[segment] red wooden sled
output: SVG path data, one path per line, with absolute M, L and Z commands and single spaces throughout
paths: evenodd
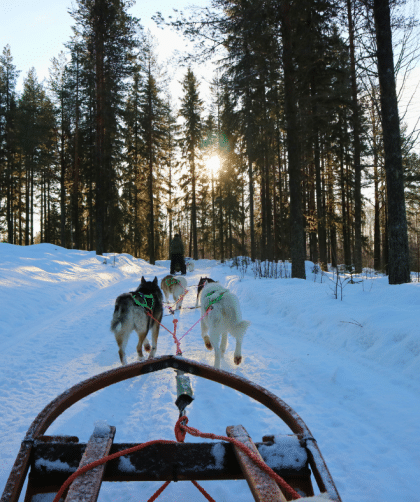
M 90 394 L 120 381 L 168 368 L 176 369 L 178 375 L 188 373 L 223 384 L 251 397 L 272 411 L 285 422 L 293 434 L 283 438 L 279 436 L 264 436 L 261 443 L 254 443 L 241 425 L 227 427 L 227 434 L 240 440 L 259 453 L 264 460 L 275 457 L 280 460 L 282 445 L 290 439 L 296 449 L 296 457 L 307 459 L 294 465 L 282 465 L 281 460 L 271 468 L 302 496 L 310 496 L 314 494 L 311 479 L 311 470 L 321 494 L 327 492 L 331 500 L 342 502 L 316 442 L 307 426 L 294 410 L 279 398 L 264 388 L 238 376 L 182 357 L 167 355 L 107 371 L 77 384 L 53 400 L 36 418 L 27 432 L 9 477 L 0 502 L 18 502 L 26 478 L 29 471 L 25 502 L 32 502 L 34 496 L 43 493 L 57 492 L 66 479 L 85 463 L 139 444 L 113 444 L 115 428 L 111 426 L 106 433 L 95 431 L 87 444 L 78 443 L 78 438 L 69 436 L 43 436 L 54 420 L 69 407 Z M 282 493 L 277 484 L 249 459 L 234 445 L 224 442 L 216 443 L 221 461 L 217 463 L 213 454 L 215 443 L 192 443 L 156 444 L 126 456 L 133 467 L 129 472 L 122 469 L 118 459 L 109 461 L 104 465 L 77 478 L 70 487 L 65 497 L 66 502 L 81 500 L 88 502 L 96 501 L 102 481 L 164 481 L 246 479 L 256 501 L 269 502 L 291 500 L 287 493 Z M 61 461 L 59 470 L 53 466 L 57 460 Z M 183 408 L 189 403 L 188 395 Z

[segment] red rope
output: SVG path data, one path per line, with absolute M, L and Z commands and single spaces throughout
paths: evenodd
M 175 344 L 176 344 L 177 348 L 176 355 L 182 355 L 182 352 L 180 346 L 180 341 L 206 316 L 208 315 L 212 308 L 213 307 L 209 306 L 204 315 L 202 315 L 196 323 L 194 323 L 192 327 L 178 340 L 176 336 L 176 324 L 178 321 L 177 319 L 173 319 L 174 327 L 174 332 L 172 332 L 168 329 L 156 319 L 153 316 L 150 312 L 146 310 L 145 313 L 173 336 Z
M 118 457 L 138 451 L 148 446 L 155 444 L 173 444 L 177 441 L 169 440 L 152 440 L 147 442 L 113 454 L 109 455 L 90 463 L 74 472 L 63 484 L 57 493 L 52 502 L 59 502 L 59 501 L 63 494 L 73 481 L 79 476 L 94 468 Z M 164 491 L 171 481 L 166 481 L 147 502 L 152 502 L 158 498 L 158 496 Z M 197 482 L 193 481 L 193 483 L 206 498 L 210 502 L 215 502 L 215 501 Z M 177 427 L 179 419 L 175 427 L 175 433 L 178 442 L 183 442 L 186 433 L 177 436 Z M 182 437 L 182 439 L 178 439 L 178 437 Z
M 90 463 L 83 467 L 77 470 L 64 482 L 60 489 L 57 493 L 52 502 L 59 502 L 60 499 L 64 492 L 77 477 L 82 474 L 94 468 L 118 457 L 138 451 L 150 445 L 155 444 L 172 444 L 176 442 L 172 440 L 154 440 L 147 442 L 119 452 L 109 455 Z
M 208 314 L 212 309 L 213 308 L 209 307 L 203 316 L 201 316 L 199 320 L 195 323 L 193 325 L 179 340 L 180 341 L 201 321 L 204 317 L 208 315 Z
M 180 346 L 180 342 L 177 338 L 176 335 L 176 331 L 178 319 L 173 319 L 174 327 L 174 331 L 173 335 L 174 341 L 176 345 L 177 349 L 176 351 L 176 355 L 182 355 L 182 352 Z
M 191 480 L 191 481 L 196 488 L 200 491 L 209 502 L 216 502 L 204 489 L 201 485 L 197 484 L 199 483 L 194 480 Z
M 261 460 L 258 456 L 242 443 L 236 439 L 217 435 L 210 433 L 202 433 L 197 429 L 187 426 L 188 420 L 189 419 L 185 416 L 179 418 L 175 426 L 175 434 L 179 442 L 178 436 L 185 438 L 186 432 L 196 437 L 224 440 L 236 445 L 264 471 L 281 486 L 282 489 L 288 493 L 295 499 L 301 498 L 301 496 L 277 474 Z M 185 421 L 185 424 L 181 423 Z
M 172 481 L 166 481 L 148 500 L 147 502 L 151 502 L 155 501 L 166 488 L 170 483 Z
M 277 474 L 269 467 L 254 453 L 242 443 L 236 439 L 217 435 L 210 433 L 202 433 L 197 429 L 187 426 L 188 418 L 184 416 L 177 420 L 174 430 L 176 438 L 178 442 L 184 442 L 187 432 L 193 436 L 227 441 L 236 445 L 263 470 L 281 486 L 281 488 L 291 495 L 295 500 L 302 497 L 292 488 Z M 133 453 L 153 444 L 172 444 L 176 442 L 172 440 L 153 440 L 110 455 L 109 455 L 90 463 L 74 472 L 63 484 L 52 501 L 58 502 L 65 491 L 78 476 L 92 469 L 109 461 L 127 454 Z M 154 502 L 164 490 L 169 485 L 170 481 L 166 481 L 147 502 Z M 191 481 L 209 502 L 216 502 L 196 481 Z

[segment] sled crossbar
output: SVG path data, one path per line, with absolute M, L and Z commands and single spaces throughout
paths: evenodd
M 200 480 L 221 479 L 243 479 L 244 477 L 235 456 L 232 444 L 214 441 L 203 443 L 189 443 L 155 444 L 137 452 L 125 455 L 122 462 L 117 459 L 108 461 L 104 475 L 104 481 L 117 481 L 186 480 L 195 479 Z M 45 481 L 51 482 L 64 480 L 76 471 L 86 447 L 86 443 L 59 443 L 45 444 L 40 441 L 33 449 L 33 453 L 30 476 L 33 482 L 38 485 Z M 305 477 L 310 474 L 310 469 L 306 466 L 299 470 L 273 467 L 273 470 L 283 477 Z M 110 455 L 135 446 L 141 443 L 114 443 L 110 449 Z M 269 449 L 265 448 L 266 452 L 262 454 L 263 459 L 268 460 Z M 266 448 L 270 443 L 255 443 L 258 450 L 263 444 Z M 224 462 L 218 462 L 215 455 L 222 457 Z M 124 465 L 129 466 L 129 471 Z

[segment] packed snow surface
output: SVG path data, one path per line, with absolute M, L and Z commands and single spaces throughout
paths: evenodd
M 246 272 L 210 260 L 198 260 L 193 272 L 187 274 L 188 290 L 182 307 L 195 307 L 197 283 L 202 275 L 219 281 L 238 296 L 244 320 L 252 321 L 243 341 L 243 362 L 239 367 L 233 364 L 234 341 L 231 336 L 221 368 L 263 386 L 284 400 L 302 417 L 316 439 L 344 502 L 419 502 L 420 442 L 420 283 L 389 286 L 386 277 L 363 273 L 363 282 L 344 286 L 342 301 L 334 297 L 332 273 L 313 275 L 313 264 L 307 262 L 307 279 L 255 279 L 249 266 Z M 159 281 L 168 274 L 169 261 L 161 261 L 155 266 L 126 254 L 98 256 L 93 252 L 70 250 L 47 244 L 22 247 L 1 243 L 0 248 L 0 437 L 0 494 L 3 489 L 22 440 L 33 419 L 56 396 L 80 381 L 120 365 L 117 346 L 110 325 L 116 296 L 137 288 L 142 275 L 150 280 L 157 276 Z M 47 433 L 77 435 L 82 442 L 87 442 L 98 419 L 116 427 L 115 442 L 142 442 L 154 439 L 174 439 L 174 426 L 177 419 L 175 371 L 168 369 L 108 387 L 78 402 L 56 420 Z M 195 399 L 187 409 L 189 426 L 224 436 L 227 426 L 242 424 L 256 443 L 264 435 L 279 435 L 291 433 L 286 425 L 270 411 L 246 396 L 217 383 L 190 376 Z M 162 483 L 146 483 L 103 483 L 99 502 L 145 502 Z M 245 481 L 202 482 L 216 502 L 254 500 Z M 204 347 L 199 324 L 180 342 L 184 357 L 213 365 L 214 353 Z M 190 482 L 170 483 L 158 501 L 200 501 L 205 499 Z M 184 309 L 174 315 L 179 319 L 177 331 L 182 336 L 200 317 L 200 309 Z M 175 354 L 175 346 L 171 335 L 161 328 L 156 355 Z M 127 348 L 128 363 L 136 360 L 137 336 L 133 333 Z M 212 452 L 217 466 L 223 461 L 216 446 Z M 164 325 L 171 330 L 173 317 L 169 315 L 164 318 Z M 186 441 L 202 441 L 187 435 Z

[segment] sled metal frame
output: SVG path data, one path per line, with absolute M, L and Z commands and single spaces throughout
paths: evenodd
M 5 487 L 0 502 L 18 502 L 30 466 L 34 458 L 43 449 L 58 449 L 62 454 L 67 449 L 73 450 L 79 448 L 79 460 L 87 445 L 76 443 L 77 437 L 59 436 L 44 436 L 45 432 L 58 416 L 75 403 L 87 396 L 106 387 L 124 380 L 170 368 L 201 377 L 227 386 L 249 396 L 262 404 L 278 416 L 298 438 L 307 451 L 308 461 L 320 492 L 327 492 L 330 498 L 337 502 L 342 501 L 316 442 L 306 424 L 294 410 L 278 397 L 266 389 L 244 378 L 180 356 L 167 355 L 141 362 L 137 362 L 102 373 L 77 384 L 54 399 L 40 412 L 29 428 L 21 446 Z M 156 478 L 156 471 L 133 476 L 112 471 L 111 466 L 116 461 L 110 461 L 105 469 L 104 481 L 162 480 L 205 479 L 243 479 L 253 475 L 231 462 L 233 471 L 220 474 L 197 470 L 192 466 L 190 474 L 186 465 L 186 473 L 171 469 Z M 198 457 L 207 456 L 214 443 L 180 443 L 176 444 L 152 445 L 147 449 L 139 451 L 135 455 L 143 454 L 147 459 L 164 459 L 180 455 L 194 462 Z M 33 497 L 31 493 L 57 491 L 56 479 L 36 479 L 35 473 L 31 482 L 31 474 L 25 502 Z M 284 475 L 285 480 L 298 487 L 305 483 L 306 475 L 300 480 L 290 472 Z M 225 450 L 225 454 L 230 454 L 234 457 L 232 444 L 220 443 Z M 113 444 L 110 453 L 129 447 L 130 445 Z M 305 493 L 313 489 L 309 478 L 309 487 Z M 262 441 L 271 439 L 267 437 Z M 281 469 L 278 473 L 282 475 Z

